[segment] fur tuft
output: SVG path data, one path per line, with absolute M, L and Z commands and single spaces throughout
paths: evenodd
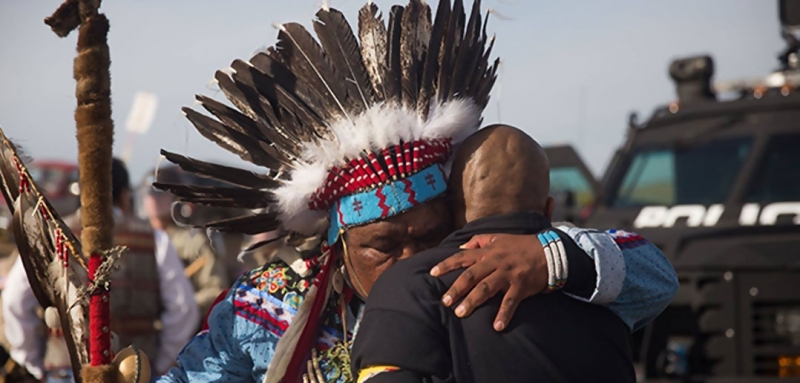
M 94 366 L 84 365 L 81 370 L 82 379 L 84 383 L 123 383 L 124 381 L 118 371 L 116 366 L 112 364 L 106 365 Z

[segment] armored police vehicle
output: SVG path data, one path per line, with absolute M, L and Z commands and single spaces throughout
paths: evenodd
M 780 0 L 781 30 L 788 45 L 780 57 L 780 69 L 763 79 L 713 84 L 714 64 L 710 57 L 695 57 L 673 61 L 668 70 L 677 87 L 678 100 L 658 109 L 642 124 L 632 115 L 626 142 L 616 153 L 600 184 L 600 193 L 585 223 L 588 227 L 625 228 L 641 234 L 659 246 L 677 269 L 681 286 L 673 304 L 651 325 L 635 335 L 635 354 L 641 379 L 648 382 L 675 381 L 700 382 L 765 382 L 800 381 L 800 88 L 800 0 Z

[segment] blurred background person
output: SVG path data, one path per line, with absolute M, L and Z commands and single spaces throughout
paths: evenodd
M 182 264 L 165 232 L 151 229 L 148 223 L 133 216 L 132 196 L 127 168 L 120 160 L 114 159 L 112 166 L 112 191 L 115 221 L 114 241 L 116 246 L 125 246 L 129 248 L 118 262 L 119 268 L 113 275 L 113 288 L 111 292 L 111 330 L 118 336 L 121 347 L 134 344 L 147 354 L 156 372 L 162 372 L 171 367 L 178 353 L 193 334 L 200 319 L 198 308 L 194 302 L 191 284 L 184 274 Z M 17 260 L 9 273 L 2 294 L 6 336 L 10 345 L 10 352 L 13 359 L 24 366 L 35 376 L 49 382 L 72 382 L 70 362 L 61 331 L 56 325 L 48 329 L 42 325 L 41 310 L 30 287 L 21 261 Z M 80 209 L 73 215 L 64 220 L 78 236 L 80 228 Z
M 206 314 L 211 305 L 218 295 L 230 285 L 231 281 L 225 265 L 208 236 L 204 233 L 186 226 L 177 224 L 173 218 L 173 209 L 177 209 L 179 215 L 190 217 L 200 212 L 191 205 L 179 203 L 172 194 L 159 191 L 151 187 L 152 183 L 145 181 L 146 192 L 142 204 L 147 217 L 154 230 L 166 233 L 182 262 L 184 273 L 190 280 L 194 291 L 194 298 L 202 316 Z M 177 167 L 163 167 L 156 172 L 157 182 L 174 183 L 186 183 L 182 176 L 187 175 Z M 220 249 L 220 253 L 225 253 L 224 249 Z

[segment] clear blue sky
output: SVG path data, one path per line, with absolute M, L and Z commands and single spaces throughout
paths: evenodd
M 612 1 L 484 0 L 484 7 L 491 7 L 507 18 L 490 20 L 490 31 L 498 35 L 495 53 L 503 59 L 501 76 L 484 119 L 488 123 L 500 121 L 521 127 L 544 144 L 569 143 L 576 145 L 593 171 L 599 175 L 624 137 L 627 114 L 634 110 L 647 117 L 654 107 L 674 99 L 674 90 L 665 70 L 671 58 L 709 52 L 716 59 L 717 79 L 763 76 L 778 66 L 774 56 L 783 46 L 778 34 L 777 1 L 733 0 Z M 160 147 L 202 158 L 237 164 L 239 159 L 203 139 L 180 114 L 180 106 L 191 105 L 196 92 L 224 98 L 210 83 L 215 70 L 226 67 L 235 58 L 248 59 L 253 51 L 275 43 L 274 22 L 301 21 L 308 25 L 322 0 L 126 0 L 105 0 L 101 9 L 111 20 L 110 36 L 113 114 L 116 124 L 115 152 L 120 153 L 125 135 L 123 128 L 134 94 L 140 90 L 155 92 L 161 100 L 152 131 L 137 139 L 130 169 L 135 182 L 156 163 Z M 0 8 L 0 127 L 37 159 L 76 159 L 73 113 L 75 103 L 72 70 L 76 38 L 75 33 L 62 40 L 41 21 L 61 3 L 53 0 L 2 0 Z M 363 0 L 331 0 L 331 5 L 342 10 L 352 21 Z M 375 1 L 385 13 L 394 1 Z

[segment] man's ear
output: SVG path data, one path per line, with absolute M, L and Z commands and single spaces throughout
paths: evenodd
M 555 206 L 555 202 L 554 198 L 550 197 L 548 197 L 546 202 L 545 211 L 545 216 L 547 219 L 552 221 L 552 217 L 554 210 Z

